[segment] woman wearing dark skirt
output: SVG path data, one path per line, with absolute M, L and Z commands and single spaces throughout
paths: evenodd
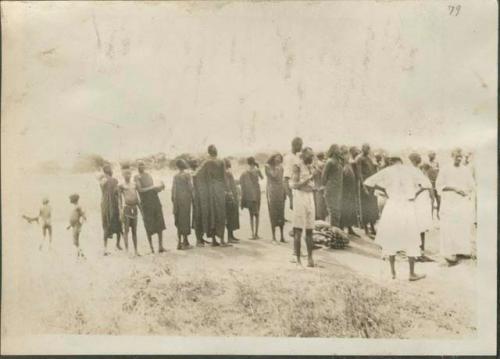
M 340 148 L 344 160 L 343 173 L 342 190 L 341 213 L 340 224 L 340 228 L 343 229 L 347 228 L 350 235 L 358 236 L 351 227 L 357 224 L 357 205 L 358 201 L 357 194 L 357 182 L 355 173 L 349 151 L 346 147 Z
M 284 224 L 285 197 L 286 195 L 283 176 L 284 170 L 282 165 L 283 157 L 279 154 L 275 154 L 270 157 L 265 167 L 265 172 L 267 179 L 267 200 L 272 232 L 272 238 L 273 242 L 276 242 L 276 237 L 275 232 L 277 226 L 280 230 L 280 241 L 285 242 L 283 230 Z
M 322 177 L 322 183 L 325 188 L 325 198 L 331 226 L 340 227 L 342 192 L 343 187 L 342 183 L 343 175 L 343 161 L 340 156 L 340 148 L 335 144 L 330 147 L 327 154 L 328 159 L 323 170 Z
M 136 187 L 141 201 L 141 210 L 151 252 L 154 253 L 154 248 L 152 242 L 152 237 L 154 234 L 158 234 L 159 247 L 158 252 L 161 253 L 166 251 L 163 245 L 163 232 L 166 228 L 164 220 L 162 207 L 158 193 L 164 190 L 165 187 L 163 183 L 159 185 L 154 185 L 153 179 L 151 175 L 145 171 L 145 164 L 141 161 L 138 165 L 138 169 L 139 173 L 135 176 Z
M 191 176 L 186 170 L 188 166 L 184 160 L 177 160 L 176 165 L 179 171 L 174 177 L 171 193 L 171 197 L 173 205 L 173 212 L 175 221 L 175 225 L 177 229 L 178 241 L 177 250 L 186 249 L 191 247 L 188 240 L 188 236 L 191 232 L 191 207 L 193 199 L 193 188 Z
M 228 242 L 233 243 L 240 242 L 234 235 L 234 231 L 240 229 L 239 218 L 239 193 L 237 185 L 231 169 L 231 164 L 230 160 L 226 157 L 225 162 L 226 170 L 225 174 L 226 178 L 226 185 L 227 189 L 226 196 L 226 227 L 228 231 Z

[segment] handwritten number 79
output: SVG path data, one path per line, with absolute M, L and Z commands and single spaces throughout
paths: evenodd
M 458 16 L 460 12 L 461 8 L 461 5 L 449 5 L 448 7 L 449 11 L 449 15 L 452 16 Z

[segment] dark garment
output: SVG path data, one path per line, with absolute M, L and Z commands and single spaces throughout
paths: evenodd
M 139 192 L 143 221 L 145 226 L 146 232 L 148 236 L 161 232 L 166 229 L 164 220 L 162 207 L 157 190 L 155 188 L 144 192 Z M 146 188 L 153 185 L 153 181 L 151 175 L 147 173 L 143 173 L 136 176 L 135 178 L 138 188 Z
M 315 168 L 314 181 L 315 186 L 318 190 L 314 192 L 315 214 L 315 219 L 324 221 L 327 218 L 328 214 L 325 198 L 325 191 L 322 184 L 322 174 L 325 164 L 324 162 L 319 162 Z
M 322 177 L 322 182 L 325 188 L 325 192 L 324 195 L 331 225 L 337 227 L 341 226 L 340 225 L 342 192 L 343 186 L 343 165 L 341 160 L 337 157 L 333 157 L 328 159 L 323 170 Z
M 244 172 L 240 177 L 240 183 L 242 194 L 241 204 L 241 208 L 248 208 L 252 214 L 257 214 L 260 208 L 261 198 L 261 191 L 259 181 L 262 176 L 259 169 L 253 170 L 248 170 Z
M 358 200 L 357 181 L 353 167 L 351 163 L 345 163 L 343 170 L 342 198 L 340 226 L 342 228 L 353 226 L 357 224 L 357 206 Z
M 240 228 L 239 219 L 239 194 L 235 179 L 233 175 L 230 171 L 226 171 L 226 182 L 228 187 L 228 191 L 226 197 L 226 224 L 228 231 L 232 231 L 236 230 Z
M 203 231 L 208 237 L 216 236 L 220 238 L 224 237 L 226 221 L 226 199 L 225 166 L 224 161 L 210 157 L 201 167 L 197 175 L 200 189 L 200 202 L 201 216 Z
M 278 226 L 283 226 L 285 222 L 284 218 L 285 202 L 286 194 L 283 176 L 284 170 L 282 166 L 274 166 L 266 165 L 265 170 L 267 181 L 267 192 L 266 190 L 269 215 L 272 229 Z
M 102 197 L 101 205 L 102 223 L 104 234 L 109 239 L 114 234 L 121 234 L 122 230 L 121 226 L 119 206 L 119 192 L 118 181 L 112 177 L 106 176 L 107 178 L 105 182 L 101 183 Z
M 189 235 L 191 232 L 191 209 L 193 198 L 193 193 L 191 177 L 190 173 L 179 173 L 174 176 L 171 194 L 173 206 L 173 210 L 175 225 L 179 234 L 184 235 Z
M 377 220 L 379 216 L 378 211 L 378 206 L 377 199 L 373 192 L 373 188 L 367 191 L 361 186 L 360 193 L 361 212 L 362 224 L 365 225 L 369 223 L 373 223 Z M 360 186 L 369 177 L 376 173 L 376 167 L 370 157 L 369 157 L 362 154 L 357 157 L 356 162 Z
M 208 219 L 202 220 L 203 213 L 208 214 L 208 208 L 204 213 L 202 210 L 202 204 L 206 204 L 208 207 L 208 188 L 205 182 L 200 180 L 202 176 L 201 171 L 197 171 L 192 175 L 193 187 L 193 196 L 192 227 L 199 238 L 198 234 L 201 234 L 201 238 L 204 232 L 203 227 L 204 229 L 203 223 L 208 222 Z

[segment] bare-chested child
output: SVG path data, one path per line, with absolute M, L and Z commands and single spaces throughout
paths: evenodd
M 34 222 L 41 223 L 43 237 L 41 242 L 39 246 L 39 250 L 42 250 L 43 246 L 46 241 L 47 235 L 49 239 L 49 248 L 51 248 L 52 240 L 52 236 L 51 213 L 51 207 L 49 203 L 49 199 L 45 197 L 42 201 L 42 205 L 40 208 L 38 216 L 34 217 L 23 216 L 23 218 L 30 223 Z
M 139 203 L 139 199 L 136 188 L 135 182 L 131 181 L 132 173 L 129 165 L 124 165 L 122 168 L 122 174 L 124 182 L 119 185 L 120 198 L 119 199 L 121 212 L 125 246 L 128 252 L 128 234 L 130 229 L 132 235 L 132 239 L 134 247 L 134 255 L 139 256 L 137 248 L 137 228 Z
M 83 221 L 86 221 L 86 217 L 84 212 L 78 203 L 79 199 L 80 198 L 78 194 L 73 194 L 69 196 L 70 202 L 73 206 L 73 208 L 71 211 L 69 220 L 70 224 L 67 228 L 68 229 L 72 228 L 73 239 L 73 243 L 77 250 L 77 258 L 81 257 L 85 259 L 85 257 L 80 247 L 79 242 L 79 238 L 81 231 Z

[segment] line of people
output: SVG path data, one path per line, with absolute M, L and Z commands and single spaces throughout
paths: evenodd
M 293 213 L 292 221 L 294 244 L 294 256 L 297 263 L 301 262 L 301 238 L 304 231 L 309 266 L 314 266 L 312 255 L 314 221 L 322 220 L 357 237 L 354 227 L 362 228 L 369 237 L 374 237 L 390 260 L 391 272 L 395 277 L 394 260 L 397 251 L 404 250 L 410 259 L 410 280 L 421 279 L 414 271 L 414 261 L 430 259 L 425 256 L 425 233 L 432 227 L 432 217 L 441 215 L 441 253 L 450 265 L 457 264 L 459 254 L 470 255 L 471 224 L 475 217 L 473 205 L 474 187 L 473 171 L 469 169 L 469 155 L 464 157 L 461 149 L 452 152 L 453 164 L 440 169 L 433 151 L 424 164 L 419 154 L 413 152 L 409 157 L 411 165 L 403 165 L 401 156 L 385 156 L 381 153 L 372 154 L 369 144 L 364 144 L 361 149 L 333 144 L 326 153 L 314 153 L 310 147 L 304 147 L 302 138 L 293 138 L 290 153 L 283 155 L 279 153 L 272 154 L 265 165 L 266 195 L 273 243 L 278 243 L 275 229 L 279 229 L 279 242 L 286 242 L 284 234 L 286 200 Z M 226 247 L 239 242 L 234 233 L 240 226 L 240 209 L 248 209 L 251 231 L 251 240 L 258 240 L 261 200 L 260 182 L 264 176 L 254 156 L 247 159 L 247 169 L 236 179 L 229 159 L 219 159 L 216 147 L 210 144 L 207 158 L 200 160 L 176 160 L 177 172 L 173 178 L 171 197 L 174 219 L 178 237 L 177 250 L 190 249 L 189 236 L 194 230 L 197 246 L 205 246 L 209 237 L 213 246 Z M 164 252 L 163 232 L 166 228 L 159 193 L 165 189 L 164 183 L 155 184 L 144 163 L 140 161 L 137 166 L 138 173 L 133 177 L 130 164 L 121 165 L 123 183 L 114 178 L 111 164 L 105 164 L 98 178 L 102 194 L 101 208 L 103 229 L 104 255 L 109 255 L 108 240 L 116 235 L 116 248 L 121 249 L 122 235 L 127 251 L 131 233 L 135 255 L 138 255 L 137 238 L 138 214 L 142 214 L 150 251 L 154 253 L 153 236 L 158 236 L 158 252 Z M 73 228 L 73 240 L 79 257 L 83 255 L 79 246 L 79 235 L 86 215 L 78 204 L 79 196 L 73 193 L 69 198 L 73 206 L 69 228 Z M 46 198 L 38 217 L 24 217 L 30 221 L 41 219 L 43 223 L 43 235 L 51 238 L 50 207 Z

